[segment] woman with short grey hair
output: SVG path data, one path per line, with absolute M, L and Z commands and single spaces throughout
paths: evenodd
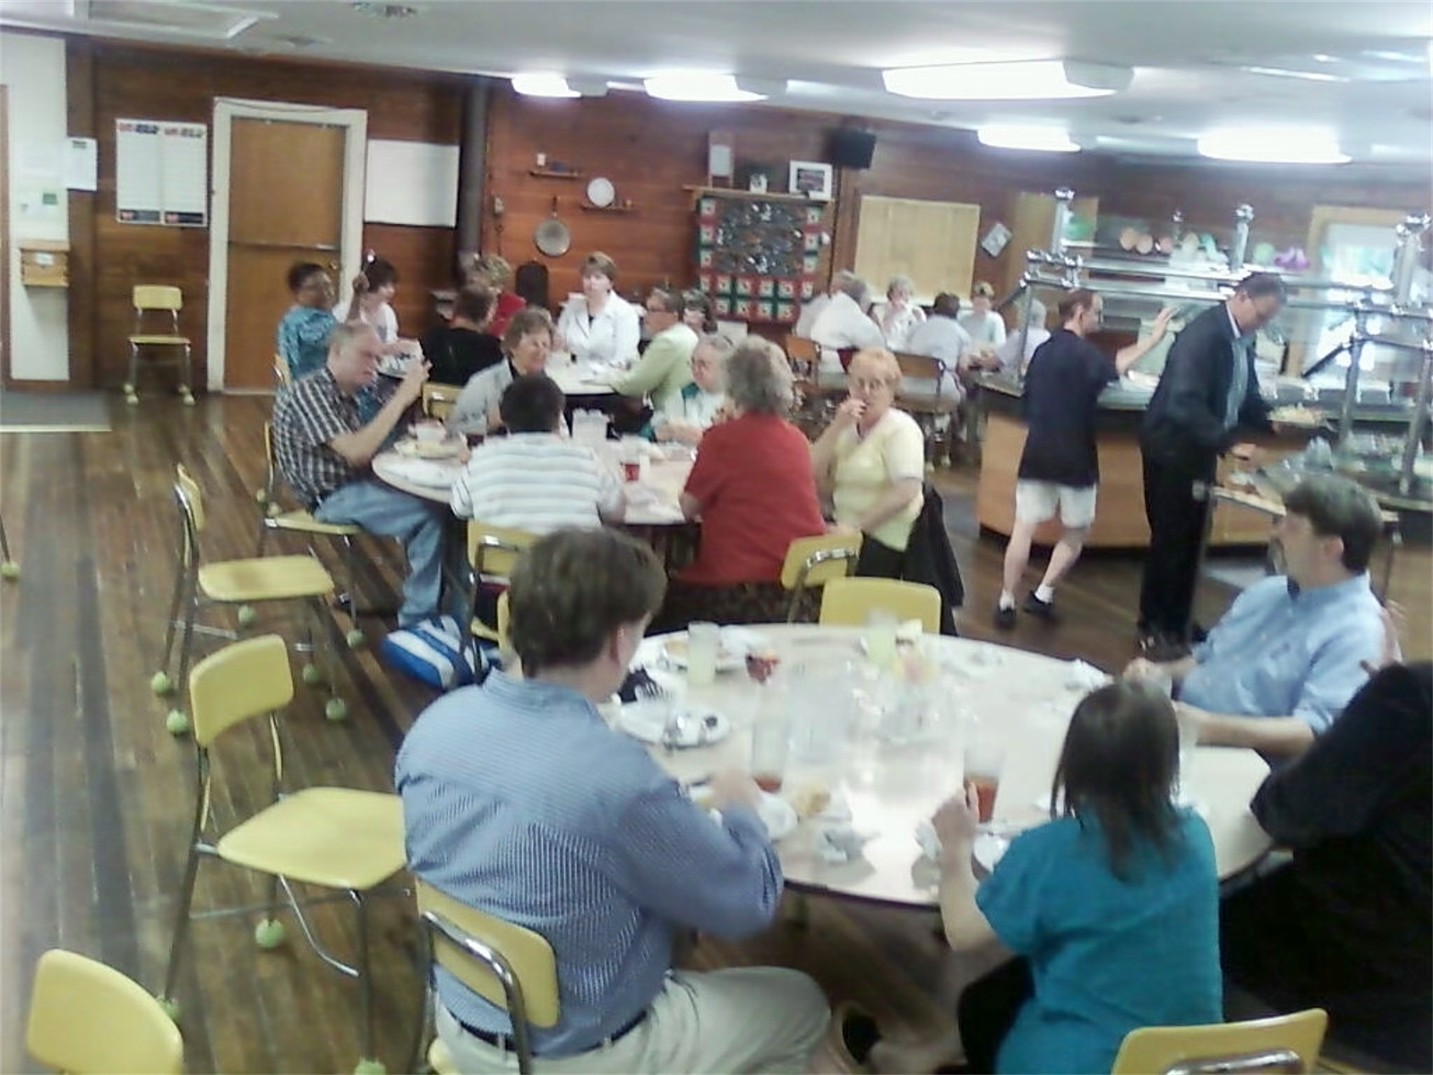
M 738 345 L 727 361 L 726 375 L 730 414 L 707 430 L 680 501 L 685 517 L 702 521 L 702 539 L 696 560 L 672 582 L 658 624 L 662 630 L 676 629 L 695 619 L 724 623 L 755 623 L 785 620 L 787 597 L 779 579 L 788 548 L 794 540 L 826 532 L 811 468 L 808 439 L 785 418 L 794 397 L 789 361 L 780 347 L 764 339 L 749 338 Z
M 912 331 L 926 320 L 926 313 L 914 300 L 915 284 L 908 275 L 896 275 L 890 280 L 887 290 L 887 302 L 876 304 L 871 315 L 883 334 L 887 347 L 893 351 L 906 351 Z
M 650 427 L 650 438 L 659 441 L 675 441 L 694 447 L 699 444 L 706 430 L 718 420 L 729 405 L 726 390 L 726 366 L 736 344 L 726 336 L 711 334 L 700 337 L 691 355 L 691 381 L 660 411 L 654 415 Z

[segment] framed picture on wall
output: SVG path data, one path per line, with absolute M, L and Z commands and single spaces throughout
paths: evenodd
M 833 191 L 833 170 L 830 164 L 815 162 L 792 160 L 789 165 L 788 191 L 793 194 L 804 194 L 813 201 L 830 201 Z

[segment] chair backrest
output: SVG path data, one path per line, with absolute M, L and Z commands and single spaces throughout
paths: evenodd
M 153 310 L 178 311 L 184 306 L 180 288 L 169 285 L 135 285 L 132 291 L 132 302 L 136 311 Z
M 496 611 L 497 621 L 496 626 L 498 638 L 497 642 L 500 649 L 506 650 L 508 646 L 510 615 L 510 600 L 508 591 L 504 590 L 498 597 Z
M 533 259 L 516 268 L 513 289 L 529 306 L 549 308 L 549 271 L 546 265 Z
M 433 935 L 434 960 L 479 995 L 510 1012 L 516 1025 L 519 1017 L 512 1009 L 509 990 L 503 984 L 500 969 L 477 954 L 477 950 L 463 942 L 470 939 L 505 962 L 525 1008 L 526 1022 L 544 1028 L 555 1026 L 561 1013 L 555 956 L 549 943 L 536 932 L 502 920 L 454 899 L 420 878 L 414 878 L 418 911 Z
M 281 354 L 275 353 L 273 360 L 273 370 L 277 387 L 283 388 L 292 384 L 293 380 L 292 372 L 286 359 Z
M 1327 1026 L 1327 1013 L 1321 1009 L 1313 1009 L 1265 1019 L 1215 1025 L 1141 1028 L 1127 1034 L 1113 1065 L 1112 1075 L 1188 1075 L 1269 1072 L 1308 1073 L 1315 1067 Z
M 183 1071 L 183 1043 L 180 1031 L 151 993 L 120 972 L 90 958 L 60 949 L 45 952 L 38 962 L 31 996 L 25 1046 L 35 1059 L 58 1070 L 79 1075 L 160 1073 L 174 1075 Z
M 188 526 L 196 536 L 203 530 L 206 522 L 206 513 L 202 488 L 183 464 L 176 464 L 176 479 L 174 491 L 182 513 Z
M 422 406 L 424 414 L 432 418 L 446 421 L 456 404 L 461 389 L 450 385 L 427 382 L 423 385 Z
M 905 352 L 894 352 L 902 377 L 920 380 L 934 380 L 937 385 L 937 395 L 948 368 L 947 364 L 938 358 Z
M 831 580 L 848 576 L 854 568 L 862 543 L 862 535 L 858 533 L 837 532 L 796 539 L 789 546 L 782 568 L 780 578 L 781 585 L 787 590 L 824 585 Z
M 195 743 L 206 748 L 227 729 L 250 718 L 274 713 L 288 705 L 294 692 L 286 644 L 280 635 L 267 634 L 228 645 L 200 661 L 191 671 L 188 683 Z
M 809 372 L 819 360 L 820 354 L 818 345 L 810 339 L 788 334 L 785 343 L 785 347 L 788 358 L 792 365 L 797 368 L 799 372 Z
M 873 611 L 889 612 L 901 620 L 920 619 L 924 632 L 935 633 L 940 629 L 940 593 L 936 588 L 925 584 L 879 578 L 858 577 L 833 579 L 824 586 L 819 618 L 821 625 L 864 626 Z
M 538 540 L 538 535 L 527 531 L 488 524 L 478 520 L 471 520 L 468 526 L 468 549 L 469 561 L 478 579 L 491 578 L 504 579 L 508 577 L 519 554 Z

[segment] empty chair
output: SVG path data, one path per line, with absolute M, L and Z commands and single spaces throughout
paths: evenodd
M 863 535 L 859 533 L 837 532 L 797 539 L 789 546 L 780 576 L 782 587 L 791 592 L 786 622 L 796 622 L 805 596 L 809 590 L 822 588 L 830 581 L 849 576 L 858 559 Z
M 1256 1073 L 1280 1072 L 1298 1075 L 1314 1071 L 1327 1026 L 1327 1014 L 1321 1009 L 1311 1009 L 1282 1016 L 1225 1024 L 1140 1028 L 1127 1034 L 1113 1064 L 1112 1075 L 1236 1075 L 1243 1072 Z
M 39 958 L 31 993 L 25 1047 L 37 1061 L 72 1075 L 175 1075 L 183 1071 L 183 1041 L 179 1030 L 159 1001 L 126 975 L 94 959 L 61 949 L 50 949 Z
M 431 964 L 440 966 L 484 998 L 508 1012 L 519 1073 L 526 1075 L 532 1070 L 530 1027 L 552 1028 L 559 1021 L 560 1005 L 555 956 L 544 937 L 526 928 L 509 923 L 460 902 L 418 878 L 415 884 L 418 907 L 428 943 Z M 440 1040 L 427 1053 L 431 1066 L 441 1074 L 457 1071 Z
M 164 987 L 159 998 L 171 1013 L 178 1013 L 175 990 L 201 856 L 210 857 L 269 876 L 266 904 L 205 912 L 205 916 L 264 912 L 254 931 L 255 943 L 268 950 L 282 943 L 286 931 L 276 917 L 280 890 L 317 955 L 328 965 L 359 982 L 361 993 L 363 1057 L 359 1070 L 378 1073 L 384 1069 L 374 1058 L 372 1005 L 366 896 L 401 869 L 405 859 L 401 802 L 396 795 L 342 787 L 310 787 L 297 790 L 286 786 L 279 711 L 291 702 L 294 690 L 284 640 L 275 634 L 231 644 L 196 665 L 188 682 L 197 762 L 197 782 L 191 832 Z M 225 732 L 261 715 L 267 719 L 272 755 L 272 803 L 221 833 L 214 833 L 213 805 L 230 799 L 216 788 L 216 767 L 211 764 L 211 748 Z M 318 945 L 302 912 L 303 903 L 293 891 L 293 882 L 344 893 L 356 910 L 357 959 L 353 964 L 341 962 Z M 261 779 L 244 784 L 263 787 Z
M 178 366 L 180 395 L 185 405 L 194 405 L 191 389 L 191 340 L 180 332 L 179 312 L 183 307 L 182 291 L 177 287 L 168 285 L 136 285 L 132 291 L 132 302 L 135 312 L 134 332 L 128 337 L 130 352 L 128 378 L 124 386 L 127 402 L 134 405 L 138 402 L 137 383 L 141 348 L 157 348 L 171 352 L 166 360 L 154 359 L 156 363 L 164 361 Z M 149 331 L 152 327 L 149 322 L 163 319 L 155 315 L 168 314 L 168 332 Z
M 856 577 L 832 579 L 823 589 L 819 624 L 834 626 L 864 626 L 872 612 L 888 612 L 901 621 L 919 619 L 926 633 L 937 633 L 940 628 L 941 599 L 939 591 L 932 586 L 916 583 L 879 578 Z
M 192 654 L 197 614 L 202 603 L 236 606 L 241 627 L 253 621 L 253 605 L 261 602 L 302 601 L 307 619 L 307 640 L 297 648 L 313 652 L 328 637 L 326 599 L 334 590 L 333 578 L 313 555 L 276 556 L 203 563 L 199 539 L 208 518 L 200 486 L 182 464 L 177 466 L 174 493 L 180 517 L 180 559 L 167 621 L 162 668 L 150 682 L 155 693 L 162 695 L 185 682 Z M 328 678 L 331 694 L 324 713 L 333 721 L 346 717 L 346 704 L 334 693 L 333 676 L 312 663 L 304 668 L 304 681 L 314 684 Z M 183 734 L 190 724 L 181 706 L 169 712 L 166 724 L 172 734 Z M 169 676 L 177 634 L 179 638 L 179 670 L 177 680 Z M 233 632 L 203 626 L 203 632 L 233 639 Z
M 917 421 L 925 437 L 928 460 L 947 458 L 954 439 L 954 416 L 960 405 L 959 389 L 954 382 L 951 370 L 942 360 L 929 356 L 897 352 L 896 357 L 901 372 L 902 382 L 897 394 L 896 403 Z M 942 430 L 945 434 L 945 451 L 937 453 L 935 449 L 940 445 Z

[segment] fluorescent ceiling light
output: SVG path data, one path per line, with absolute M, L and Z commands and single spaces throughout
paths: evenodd
M 1109 79 L 1094 79 L 1074 81 L 1063 61 L 1042 60 L 946 65 L 883 70 L 884 87 L 890 92 L 902 96 L 927 99 L 1000 100 L 1078 98 L 1106 96 L 1118 92 Z M 1109 74 L 1104 65 L 1076 65 L 1080 68 L 1101 68 L 1101 75 Z
M 1064 129 L 1053 127 L 1010 125 L 986 125 L 978 129 L 977 136 L 981 143 L 989 147 L 1046 152 L 1077 152 L 1080 148 Z
M 581 95 L 569 85 L 565 77 L 555 73 L 545 72 L 515 74 L 511 80 L 513 88 L 517 93 L 527 96 L 558 98 L 577 98 Z
M 1327 131 L 1296 128 L 1250 127 L 1213 131 L 1198 139 L 1198 151 L 1202 156 L 1214 159 L 1259 163 L 1312 164 L 1336 164 L 1349 162 L 1352 158 L 1342 151 L 1335 136 Z
M 1297 70 L 1296 69 L 1249 65 L 1239 69 L 1252 74 L 1274 77 L 1294 79 L 1315 82 L 1338 83 L 1347 83 L 1353 80 L 1350 78 L 1325 72 Z
M 702 72 L 677 72 L 647 78 L 643 81 L 646 92 L 654 98 L 672 101 L 703 102 L 744 102 L 761 100 L 769 95 L 742 89 L 733 75 Z

